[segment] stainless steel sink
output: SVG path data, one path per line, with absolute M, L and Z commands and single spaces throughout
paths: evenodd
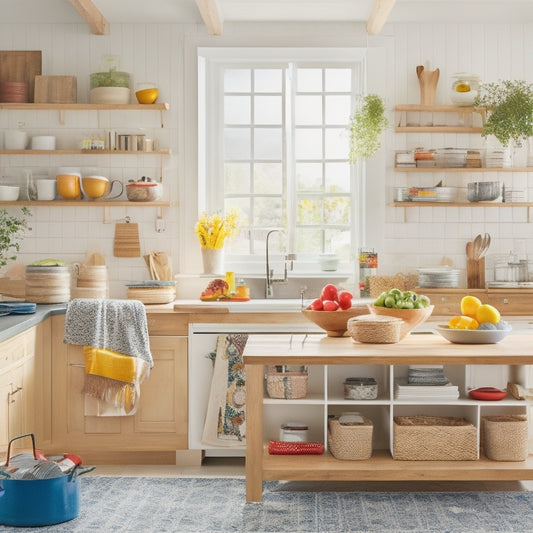
M 311 300 L 319 296 L 324 285 L 332 282 L 338 286 L 347 282 L 349 276 L 341 277 L 337 275 L 335 278 L 331 277 L 316 277 L 307 276 L 289 277 L 287 281 L 282 283 L 276 283 L 271 287 L 274 299 L 301 299 L 303 294 L 304 300 Z M 259 277 L 245 277 L 244 280 L 250 289 L 250 295 L 252 299 L 264 299 L 266 292 L 266 283 L 265 278 Z

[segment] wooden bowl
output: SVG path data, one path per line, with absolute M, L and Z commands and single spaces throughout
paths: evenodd
M 303 315 L 309 320 L 317 325 L 321 328 L 326 331 L 327 335 L 331 337 L 339 337 L 344 335 L 347 330 L 347 323 L 349 318 L 369 313 L 368 306 L 365 304 L 360 306 L 352 306 L 350 309 L 344 310 L 339 309 L 335 311 L 316 311 L 308 309 L 302 309 Z
M 379 315 L 391 316 L 393 317 L 400 318 L 405 322 L 401 325 L 400 340 L 401 340 L 407 336 L 414 328 L 427 320 L 432 313 L 435 305 L 431 305 L 426 308 L 418 309 L 399 309 L 376 306 L 370 303 L 369 307 L 372 313 Z

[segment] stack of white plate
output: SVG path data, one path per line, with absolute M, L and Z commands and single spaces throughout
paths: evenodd
M 418 268 L 418 286 L 427 288 L 434 287 L 443 287 L 454 288 L 458 287 L 460 270 L 451 268 L 446 266 L 440 266 L 436 267 Z

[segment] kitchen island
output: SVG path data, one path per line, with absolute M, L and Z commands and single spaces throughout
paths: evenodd
M 399 414 L 438 414 L 459 415 L 469 420 L 477 427 L 478 445 L 481 416 L 497 413 L 525 413 L 527 405 L 523 400 L 505 399 L 500 402 L 485 402 L 469 399 L 466 391 L 475 380 L 475 369 L 480 366 L 492 366 L 505 373 L 507 379 L 527 386 L 527 365 L 533 365 L 532 336 L 512 333 L 499 344 L 479 345 L 452 344 L 436 334 L 419 335 L 411 334 L 398 344 L 357 344 L 349 337 L 331 338 L 324 335 L 304 336 L 285 335 L 271 336 L 251 335 L 244 353 L 247 379 L 247 416 L 246 493 L 247 501 L 262 501 L 262 480 L 356 480 L 360 481 L 417 480 L 533 480 L 533 460 L 531 456 L 524 462 L 497 462 L 482 458 L 472 461 L 395 461 L 391 455 L 393 417 Z M 388 449 L 374 449 L 371 459 L 359 461 L 339 461 L 327 452 L 323 455 L 268 455 L 266 442 L 279 438 L 267 424 L 263 413 L 278 408 L 284 410 L 299 403 L 303 418 L 308 409 L 322 412 L 321 442 L 326 443 L 328 414 L 356 407 L 363 415 L 368 408 L 381 413 L 379 418 L 389 439 Z M 458 381 L 461 395 L 458 400 L 411 402 L 394 399 L 394 380 L 403 374 L 409 364 L 428 364 L 443 365 Z M 323 381 L 315 386 L 305 400 L 276 400 L 264 398 L 264 365 L 309 365 L 311 371 L 318 367 L 323 374 Z M 337 383 L 330 379 L 337 367 L 353 372 L 358 369 L 372 370 L 382 377 L 382 391 L 376 400 L 344 401 Z

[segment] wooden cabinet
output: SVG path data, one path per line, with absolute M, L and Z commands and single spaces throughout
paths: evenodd
M 450 317 L 460 314 L 460 303 L 462 298 L 467 292 L 471 295 L 476 296 L 485 303 L 491 304 L 499 310 L 503 317 L 533 315 L 533 289 L 497 289 L 493 288 L 485 289 L 455 289 L 421 288 L 417 287 L 415 290 L 428 296 L 435 307 L 432 315 Z
M 40 324 L 7 340 L 0 343 L 0 454 L 5 454 L 10 439 L 28 432 L 34 433 L 38 439 L 46 439 L 46 423 L 48 419 L 45 414 L 46 404 L 43 403 L 45 386 L 41 363 L 42 358 L 45 352 L 39 342 L 43 340 L 46 332 L 46 325 Z
M 182 336 L 150 335 L 150 343 L 154 364 L 149 378 L 142 383 L 139 407 L 133 416 L 86 416 L 85 395 L 83 391 L 85 372 L 82 346 L 62 344 L 64 316 L 57 316 L 53 319 L 52 334 L 54 353 L 52 364 L 53 387 L 52 402 L 52 451 L 57 452 L 64 450 L 73 450 L 83 456 L 85 462 L 115 463 L 174 464 L 176 459 L 176 450 L 187 449 L 187 338 Z

